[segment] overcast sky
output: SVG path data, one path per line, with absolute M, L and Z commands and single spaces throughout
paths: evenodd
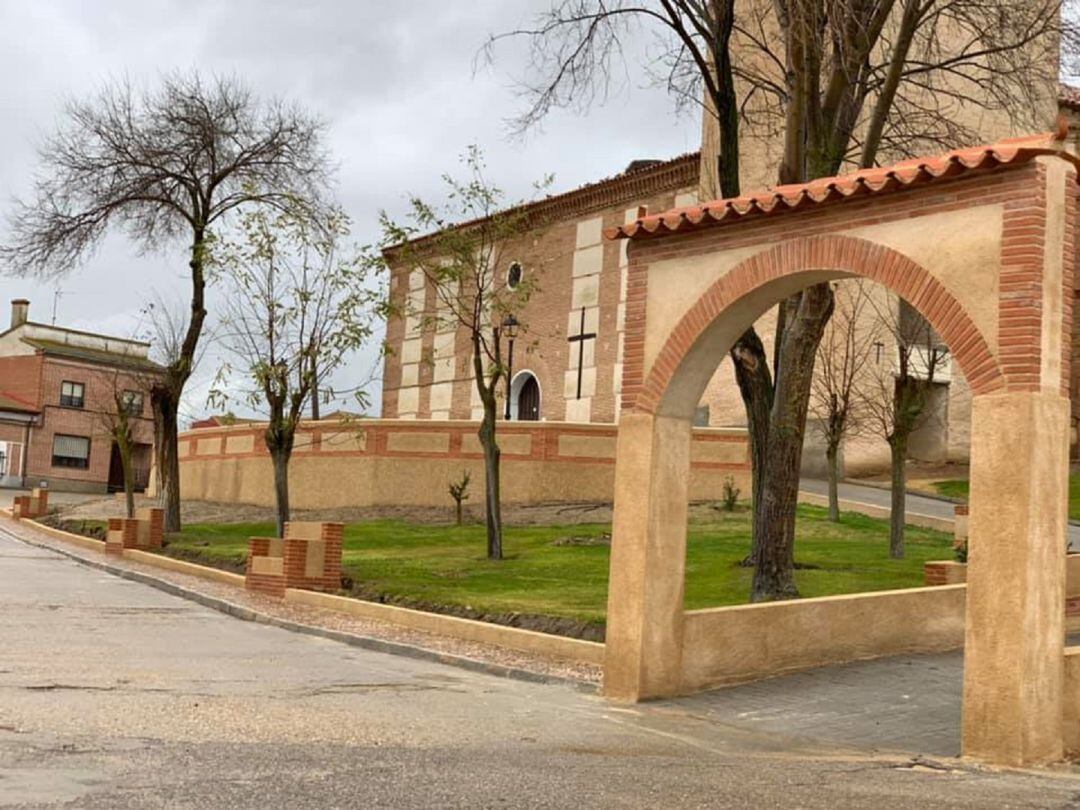
M 329 122 L 329 145 L 340 166 L 338 196 L 354 221 L 354 237 L 362 243 L 376 240 L 378 210 L 401 211 L 408 191 L 436 199 L 441 192 L 440 173 L 454 169 L 465 146 L 476 142 L 486 151 L 491 177 L 511 198 L 528 196 L 533 182 L 553 172 L 556 192 L 618 173 L 634 158 L 667 158 L 697 148 L 699 121 L 675 117 L 670 99 L 631 64 L 627 87 L 586 117 L 559 111 L 524 143 L 508 138 L 505 120 L 522 108 L 513 81 L 522 73 L 524 41 L 502 46 L 493 65 L 474 74 L 474 58 L 489 33 L 505 31 L 527 22 L 549 0 L 414 0 L 408 3 L 272 0 L 145 0 L 4 2 L 0 2 L 0 115 L 0 200 L 7 215 L 12 197 L 26 196 L 35 168 L 37 143 L 59 123 L 65 98 L 85 96 L 107 79 L 127 74 L 137 83 L 152 83 L 160 72 L 179 68 L 238 74 L 260 94 L 296 98 Z M 139 312 L 154 293 L 186 302 L 185 253 L 182 243 L 159 255 L 142 256 L 120 236 L 109 239 L 81 270 L 54 282 L 0 277 L 0 327 L 7 324 L 7 300 L 29 297 L 32 319 L 49 322 L 56 289 L 60 289 L 57 324 L 129 336 L 144 328 Z M 216 362 L 211 357 L 188 404 L 195 412 L 204 409 L 204 388 Z

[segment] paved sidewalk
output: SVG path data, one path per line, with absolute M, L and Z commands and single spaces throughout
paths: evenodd
M 411 653 L 428 658 L 456 659 L 464 667 L 512 672 L 522 677 L 564 679 L 593 685 L 600 680 L 600 667 L 593 665 L 534 653 L 522 652 L 488 644 L 460 640 L 335 611 L 291 603 L 230 584 L 205 580 L 197 577 L 73 546 L 27 524 L 0 517 L 0 541 L 9 538 L 27 541 L 40 548 L 55 550 L 68 558 L 82 559 L 99 568 L 105 566 L 123 573 L 156 581 L 175 591 L 183 591 L 200 601 L 235 616 L 283 625 L 303 625 L 316 633 L 347 634 L 360 646 L 371 648 L 398 649 L 402 654 Z
M 775 696 L 788 695 L 768 727 L 761 706 L 751 715 L 698 698 L 622 707 L 563 686 L 520 682 L 351 647 L 232 618 L 139 584 L 94 570 L 48 550 L 0 538 L 0 646 L 0 806 L 100 810 L 153 807 L 307 808 L 354 807 L 674 808 L 689 807 L 905 808 L 1066 807 L 1080 793 L 1080 778 L 1069 769 L 1039 774 L 1002 772 L 969 767 L 954 760 L 928 766 L 906 755 L 870 755 L 819 738 L 831 713 L 817 711 L 804 685 L 789 677 L 771 683 Z M 858 694 L 881 704 L 889 686 L 865 684 Z M 822 718 L 815 743 L 791 735 L 812 728 L 813 718 Z M 724 693 L 728 700 L 749 694 L 742 688 Z M 843 680 L 831 677 L 832 692 Z

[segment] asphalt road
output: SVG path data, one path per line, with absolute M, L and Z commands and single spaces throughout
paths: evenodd
M 568 687 L 518 682 L 364 650 L 237 620 L 0 535 L 0 806 L 104 808 L 563 807 L 822 807 L 1080 807 L 1080 779 L 1069 772 L 1034 774 L 992 772 L 945 761 L 943 768 L 912 764 L 905 756 L 878 756 L 800 737 L 725 721 L 691 700 L 622 708 Z

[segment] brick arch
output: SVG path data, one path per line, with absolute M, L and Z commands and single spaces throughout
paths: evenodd
M 946 343 L 967 379 L 973 394 L 983 394 L 1005 386 L 1005 379 L 998 362 L 982 334 L 961 305 L 942 284 L 924 268 L 899 252 L 880 244 L 856 237 L 825 235 L 787 241 L 747 258 L 715 282 L 682 317 L 657 356 L 648 375 L 631 402 L 624 402 L 624 409 L 655 413 L 691 351 L 725 311 L 741 299 L 773 282 L 806 274 L 835 277 L 858 276 L 880 283 L 904 298 L 926 318 Z M 633 391 L 632 381 L 627 381 L 628 393 Z

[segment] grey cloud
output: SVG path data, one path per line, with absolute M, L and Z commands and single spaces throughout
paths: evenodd
M 243 0 L 229 3 L 168 0 L 97 3 L 40 1 L 0 5 L 0 72 L 14 79 L 0 85 L 0 201 L 28 193 L 35 165 L 35 144 L 59 121 L 65 97 L 85 95 L 110 77 L 126 75 L 136 82 L 152 83 L 159 72 L 187 68 L 241 75 L 261 94 L 295 98 L 328 120 L 328 144 L 340 166 L 337 193 L 354 221 L 354 236 L 360 243 L 376 240 L 379 209 L 401 213 L 408 192 L 435 198 L 441 193 L 440 175 L 457 167 L 457 158 L 471 142 L 484 147 L 492 176 L 513 199 L 529 196 L 532 182 L 554 172 L 556 192 L 613 174 L 637 157 L 666 157 L 697 148 L 698 122 L 674 117 L 672 104 L 662 91 L 645 88 L 645 73 L 631 64 L 629 90 L 585 117 L 559 112 L 525 142 L 508 141 L 503 122 L 521 107 L 510 81 L 523 70 L 524 42 L 501 46 L 495 66 L 474 72 L 474 57 L 488 34 L 518 26 L 548 0 L 390 3 Z M 55 282 L 0 277 L 0 303 L 19 296 L 32 298 L 35 318 L 48 320 L 55 288 L 67 291 L 59 302 L 59 320 L 74 326 L 131 334 L 139 329 L 140 310 L 155 290 L 184 301 L 186 260 L 182 243 L 165 253 L 142 256 L 120 235 L 110 237 L 81 270 Z M 205 409 L 199 393 L 187 403 L 192 413 Z M 1 306 L 0 325 L 6 324 L 6 306 Z M 355 363 L 366 372 L 370 357 Z

